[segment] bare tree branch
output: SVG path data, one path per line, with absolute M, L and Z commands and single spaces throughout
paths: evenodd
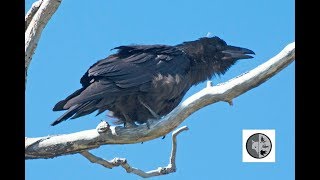
M 155 170 L 150 170 L 152 171 L 145 172 L 139 169 L 130 166 L 125 158 L 115 158 L 109 161 L 103 159 L 94 155 L 88 151 L 84 151 L 80 153 L 82 155 L 90 161 L 90 162 L 102 165 L 103 166 L 110 169 L 117 166 L 121 166 L 125 169 L 127 173 L 131 173 L 135 174 L 144 178 L 163 175 L 171 173 L 176 171 L 176 166 L 175 161 L 176 157 L 177 141 L 177 135 L 183 131 L 188 130 L 188 126 L 184 126 L 172 132 L 172 148 L 169 163 L 166 167 L 160 167 Z
M 232 104 L 232 99 L 258 86 L 269 79 L 284 68 L 294 61 L 295 57 L 295 43 L 293 42 L 285 47 L 279 54 L 252 70 L 228 81 L 224 83 L 213 86 L 209 83 L 206 88 L 188 98 L 167 115 L 162 118 L 158 121 L 150 120 L 149 128 L 144 124 L 137 127 L 129 128 L 125 128 L 118 126 L 110 126 L 104 122 L 103 128 L 96 127 L 97 129 L 83 131 L 70 134 L 33 138 L 26 138 L 25 159 L 51 158 L 63 155 L 78 153 L 87 150 L 93 149 L 106 144 L 128 144 L 148 141 L 166 135 L 182 123 L 188 116 L 207 105 L 222 101 Z
M 32 4 L 31 8 L 28 12 L 25 17 L 25 83 L 27 80 L 27 72 L 33 55 L 36 48 L 42 32 L 47 23 L 55 12 L 59 6 L 62 0 L 40 0 Z
M 29 10 L 25 16 L 25 31 L 26 31 L 31 21 L 35 14 L 38 10 L 40 6 L 41 5 L 43 0 L 39 0 L 33 3 L 31 8 Z

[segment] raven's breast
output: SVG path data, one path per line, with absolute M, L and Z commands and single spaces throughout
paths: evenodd
M 133 94 L 125 96 L 117 97 L 113 106 L 108 108 L 109 110 L 113 112 L 113 116 L 119 119 L 119 123 L 125 123 L 130 117 L 130 120 L 141 124 L 146 122 L 149 119 L 155 119 L 154 115 L 150 111 L 147 107 L 148 107 L 155 113 L 160 117 L 166 115 L 172 111 L 181 101 L 183 97 L 188 90 L 191 86 L 187 78 L 177 74 L 175 75 L 162 75 L 158 74 L 153 80 L 150 89 L 146 92 L 140 92 Z

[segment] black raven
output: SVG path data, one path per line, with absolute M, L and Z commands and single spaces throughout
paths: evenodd
M 97 115 L 109 109 L 109 116 L 117 118 L 116 124 L 120 124 L 124 123 L 124 127 L 136 126 L 135 122 L 140 124 L 146 123 L 148 119 L 158 119 L 172 111 L 180 102 L 190 87 L 211 78 L 215 75 L 220 75 L 225 73 L 238 60 L 252 58 L 249 54 L 255 54 L 251 50 L 244 48 L 227 45 L 226 42 L 218 37 L 205 37 L 194 41 L 184 42 L 181 44 L 173 46 L 163 45 L 138 45 L 122 46 L 116 47 L 117 53 L 111 55 L 93 64 L 83 76 L 80 81 L 82 87 L 54 106 L 53 111 L 68 110 L 50 125 L 55 125 L 70 118 L 72 119 L 89 114 L 98 110 Z

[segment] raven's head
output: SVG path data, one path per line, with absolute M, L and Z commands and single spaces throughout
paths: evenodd
M 242 59 L 248 59 L 253 57 L 247 54 L 255 54 L 253 51 L 248 49 L 229 45 L 223 40 L 218 37 L 206 37 L 193 41 L 185 42 L 177 46 L 179 48 L 183 50 L 192 61 L 192 68 L 194 72 L 198 77 L 196 81 L 202 81 L 213 76 L 213 75 L 217 75 L 224 74 L 237 60 Z
M 240 59 L 245 59 L 254 58 L 251 56 L 247 54 L 255 54 L 253 51 L 248 49 L 229 45 L 223 40 L 218 37 L 214 37 L 208 38 L 208 36 L 192 42 L 192 44 L 202 50 L 198 52 L 200 56 L 202 56 L 209 60 L 214 60 L 211 58 L 216 58 L 216 60 L 236 61 Z
M 178 47 L 182 47 L 187 54 L 197 61 L 213 62 L 224 63 L 229 63 L 234 62 L 240 59 L 245 59 L 254 58 L 251 56 L 247 54 L 255 54 L 253 51 L 248 49 L 229 45 L 223 40 L 218 37 L 205 37 L 203 38 L 198 39 L 200 40 L 185 42 L 179 46 L 178 44 Z

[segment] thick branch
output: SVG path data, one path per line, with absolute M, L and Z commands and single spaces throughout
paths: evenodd
M 187 117 L 201 108 L 214 103 L 221 101 L 232 103 L 232 99 L 256 87 L 269 79 L 291 63 L 295 58 L 295 43 L 291 43 L 284 48 L 279 54 L 252 70 L 228 81 L 224 83 L 213 86 L 210 85 L 199 92 L 193 95 L 184 101 L 171 112 L 158 121 L 150 121 L 149 129 L 145 124 L 136 127 L 130 128 L 125 128 L 118 126 L 106 126 L 103 131 L 95 129 L 70 134 L 26 139 L 25 158 L 27 159 L 46 158 L 52 158 L 58 156 L 76 153 L 91 149 L 97 148 L 101 145 L 110 144 L 125 144 L 143 142 L 164 136 L 181 124 Z
M 125 169 L 127 173 L 131 173 L 135 174 L 144 178 L 163 175 L 171 173 L 176 171 L 175 156 L 176 158 L 177 141 L 176 136 L 183 131 L 188 130 L 188 126 L 184 126 L 172 132 L 172 148 L 169 163 L 166 167 L 160 167 L 154 170 L 149 171 L 145 172 L 139 169 L 130 166 L 125 158 L 115 158 L 109 161 L 103 159 L 94 155 L 87 151 L 84 151 L 80 153 L 82 155 L 90 161 L 90 162 L 99 164 L 105 167 L 110 169 L 117 166 L 121 166 Z
M 25 17 L 25 82 L 27 79 L 27 71 L 33 55 L 36 48 L 42 32 L 47 23 L 55 12 L 59 6 L 62 0 L 40 0 L 32 4 L 31 8 L 28 12 Z

